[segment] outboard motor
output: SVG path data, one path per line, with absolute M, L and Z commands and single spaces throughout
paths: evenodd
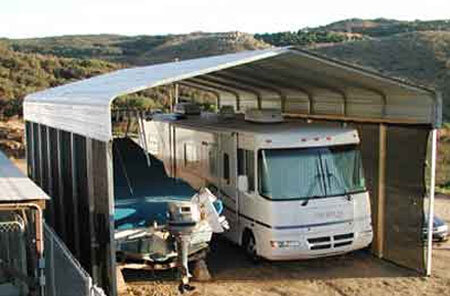
M 178 257 L 178 267 L 180 272 L 181 280 L 179 287 L 180 292 L 184 294 L 184 291 L 191 291 L 195 289 L 193 286 L 189 285 L 189 279 L 191 276 L 188 269 L 188 258 L 189 246 L 191 239 L 191 237 L 197 224 L 200 220 L 200 213 L 197 205 L 191 202 L 175 201 L 169 203 L 169 214 L 168 227 L 169 231 L 175 238 Z

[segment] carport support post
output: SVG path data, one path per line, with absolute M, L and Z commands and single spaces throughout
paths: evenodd
M 426 271 L 426 275 L 429 276 L 431 275 L 432 248 L 432 235 L 434 212 L 434 208 L 435 186 L 436 160 L 437 152 L 437 129 L 433 129 L 431 134 L 432 136 L 431 142 L 432 140 L 431 167 L 431 178 L 430 182 L 429 205 L 428 219 L 427 246 L 427 254 Z
M 377 210 L 376 231 L 376 241 L 375 252 L 378 257 L 381 258 L 383 257 L 384 246 L 385 230 L 385 204 L 386 206 L 385 197 L 386 157 L 386 144 L 387 146 L 386 137 L 386 129 L 387 129 L 385 124 L 379 124 L 379 146 L 378 179 L 378 197 Z

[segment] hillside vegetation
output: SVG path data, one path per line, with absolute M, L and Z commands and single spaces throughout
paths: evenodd
M 401 33 L 428 31 L 450 31 L 450 20 L 420 21 L 400 21 L 381 18 L 372 20 L 353 18 L 355 19 L 348 19 L 313 28 L 304 28 L 297 31 L 292 31 L 272 33 L 256 34 L 255 38 L 262 40 L 267 43 L 277 46 L 298 45 L 303 46 L 315 44 L 332 43 L 339 43 L 347 41 L 363 40 L 380 37 L 386 37 Z
M 337 32 L 344 32 L 360 34 L 370 37 L 386 37 L 401 33 L 427 31 L 450 31 L 450 20 L 441 20 L 423 21 L 419 20 L 411 21 L 403 21 L 381 18 L 371 20 L 354 18 L 336 22 L 316 28 L 315 30 L 323 30 Z
M 0 116 L 4 116 L 9 117 L 17 114 L 21 114 L 22 106 L 22 101 L 26 94 L 72 81 L 90 77 L 120 68 L 120 65 L 99 60 L 87 59 L 71 59 L 52 56 L 47 56 L 39 54 L 26 54 L 13 51 L 9 49 L 7 45 L 0 43 Z
M 220 33 L 206 33 L 198 32 L 184 35 L 142 36 L 98 35 L 71 36 L 25 39 L 5 40 L 13 50 L 28 53 L 50 54 L 62 57 L 79 58 L 93 58 L 136 65 L 145 65 L 172 61 L 177 58 L 182 59 L 187 59 L 220 54 L 237 52 L 246 50 L 266 48 L 270 46 L 262 41 L 256 39 L 250 34 L 238 32 Z

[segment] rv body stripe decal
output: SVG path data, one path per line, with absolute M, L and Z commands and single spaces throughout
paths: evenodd
M 355 219 L 351 219 L 328 222 L 311 224 L 296 225 L 282 226 L 272 226 L 263 222 L 254 219 L 241 213 L 238 213 L 239 216 L 244 218 L 250 221 L 258 224 L 267 228 L 280 230 L 293 229 L 298 229 L 316 227 L 333 225 L 347 223 L 351 223 L 356 221 Z M 223 205 L 224 208 L 229 211 L 236 215 L 237 211 L 225 205 Z

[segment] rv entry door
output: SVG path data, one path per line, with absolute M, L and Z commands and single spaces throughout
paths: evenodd
M 235 237 L 237 236 L 238 219 L 238 207 L 237 174 L 237 139 L 235 133 L 220 133 L 219 139 L 220 179 L 220 190 L 226 213 L 225 214 L 230 224 L 230 230 L 228 235 L 232 241 L 235 241 Z

